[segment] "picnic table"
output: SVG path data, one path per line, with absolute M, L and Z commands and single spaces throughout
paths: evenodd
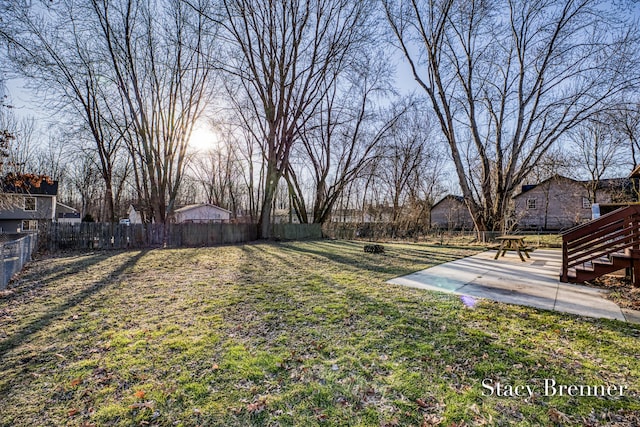
M 527 247 L 524 242 L 525 236 L 511 235 L 504 235 L 496 238 L 500 243 L 499 247 L 494 259 L 498 259 L 498 258 L 502 252 L 503 258 L 507 251 L 516 251 L 521 260 L 525 263 L 525 259 L 522 254 L 524 254 L 528 258 L 530 258 L 529 253 L 534 248 Z

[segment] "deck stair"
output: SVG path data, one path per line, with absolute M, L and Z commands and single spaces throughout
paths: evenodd
M 589 222 L 576 227 L 562 234 L 563 244 L 563 262 L 560 280 L 565 282 L 581 283 L 623 269 L 633 270 L 634 284 L 640 284 L 640 205 L 631 205 L 617 210 Z

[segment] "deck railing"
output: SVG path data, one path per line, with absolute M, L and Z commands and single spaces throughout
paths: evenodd
M 630 249 L 640 249 L 640 205 L 633 205 L 626 207 L 620 208 L 597 219 L 573 228 L 562 234 L 562 242 L 563 259 L 561 277 L 561 281 L 565 282 L 569 280 L 569 269 L 581 265 Z

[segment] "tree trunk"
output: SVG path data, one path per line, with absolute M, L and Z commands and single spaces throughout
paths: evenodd
M 260 216 L 258 223 L 258 239 L 269 239 L 271 236 L 271 219 L 272 209 L 278 183 L 280 177 L 274 165 L 268 163 L 263 200 Z
M 116 222 L 115 208 L 114 201 L 112 186 L 111 178 L 110 176 L 105 178 L 105 198 L 107 217 L 108 222 Z

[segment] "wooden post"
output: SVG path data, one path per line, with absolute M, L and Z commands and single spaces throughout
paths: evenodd
M 636 256 L 635 254 L 632 260 L 632 283 L 634 287 L 636 287 L 640 286 L 640 259 L 637 258 L 637 254 Z
M 568 282 L 568 244 L 567 240 L 565 236 L 563 236 L 562 249 L 562 260 L 561 281 L 564 282 Z
M 632 238 L 633 244 L 631 252 L 632 258 L 632 282 L 634 287 L 640 286 L 640 243 L 635 235 L 640 231 L 640 221 L 635 213 L 631 218 L 631 228 Z

